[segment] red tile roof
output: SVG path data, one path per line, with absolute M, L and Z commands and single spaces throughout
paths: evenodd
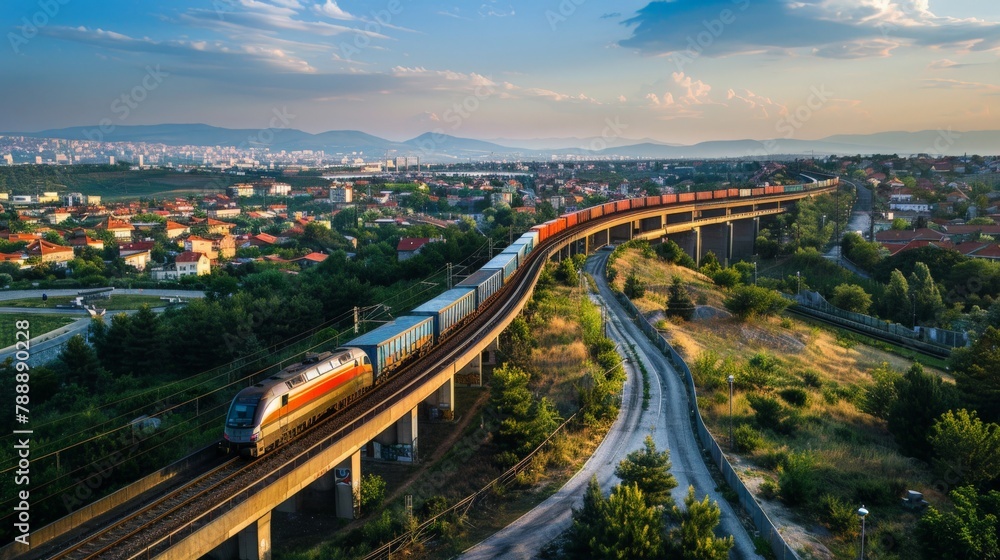
M 177 255 L 176 262 L 198 262 L 201 258 L 205 256 L 204 254 L 199 252 L 186 251 Z
M 418 250 L 424 245 L 430 242 L 430 238 L 402 238 L 397 245 L 397 251 L 409 252 Z

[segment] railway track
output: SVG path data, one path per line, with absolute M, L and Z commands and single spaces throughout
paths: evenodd
M 137 510 L 127 513 L 99 530 L 48 557 L 53 560 L 74 560 L 86 558 L 106 557 L 126 540 L 139 532 L 141 527 L 161 522 L 198 497 L 224 483 L 245 467 L 239 464 L 238 459 L 234 458 L 199 475 L 179 488 L 142 506 Z
M 492 329 L 497 318 L 509 314 L 530 289 L 548 256 L 545 249 L 539 248 L 491 300 L 452 335 L 423 355 L 407 364 L 349 405 L 321 420 L 295 440 L 254 461 L 234 458 L 201 474 L 179 488 L 148 502 L 56 552 L 44 557 L 59 560 L 152 558 L 178 539 L 216 516 L 221 504 L 230 506 L 249 497 L 248 489 L 279 476 L 282 469 L 325 440 L 338 439 L 347 435 L 355 424 L 392 405 L 415 386 L 430 378 L 459 354 L 469 342 L 482 337 Z

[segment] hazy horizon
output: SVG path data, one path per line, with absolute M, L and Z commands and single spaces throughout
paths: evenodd
M 229 0 L 138 3 L 114 0 L 95 5 L 17 0 L 8 4 L 7 49 L 0 66 L 6 78 L 0 88 L 9 108 L 0 115 L 0 130 L 25 132 L 106 123 L 110 126 L 201 123 L 227 128 L 293 128 L 312 133 L 354 129 L 398 142 L 429 132 L 479 139 L 605 138 L 609 144 L 645 139 L 689 146 L 703 141 L 785 138 L 816 140 L 835 135 L 904 131 L 1000 129 L 994 106 L 1000 97 L 1000 5 L 980 0 L 887 2 L 880 0 L 695 0 L 598 2 L 594 0 L 445 2 L 413 3 L 408 0 Z

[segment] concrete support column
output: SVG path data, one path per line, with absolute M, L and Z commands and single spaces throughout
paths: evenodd
M 431 419 L 454 420 L 455 409 L 454 387 L 455 383 L 453 376 L 447 380 L 437 391 L 425 399 L 424 403 L 428 406 L 439 411 L 440 415 L 435 417 L 432 413 Z
M 725 266 L 729 267 L 733 260 L 734 223 L 730 221 L 725 223 L 725 231 L 724 233 L 726 237 L 725 252 Z
M 239 560 L 270 560 L 272 545 L 270 537 L 270 533 L 271 513 L 269 512 L 262 517 L 239 532 L 238 536 L 239 554 Z
M 356 451 L 350 457 L 335 467 L 333 474 L 336 486 L 335 503 L 336 514 L 338 518 L 355 519 L 358 505 L 356 499 L 359 493 L 362 474 L 361 469 L 361 456 L 360 451 Z
M 694 236 L 694 252 L 693 256 L 696 263 L 696 266 L 700 266 L 700 260 L 702 256 L 702 247 L 701 228 L 697 226 L 690 229 Z
M 455 377 L 455 382 L 471 386 L 482 386 L 482 355 L 477 355 L 458 371 Z
M 408 460 L 412 462 L 417 462 L 418 417 L 418 409 L 414 408 L 396 422 L 396 440 L 398 444 L 405 446 L 409 446 L 411 453 Z M 398 460 L 403 461 L 407 460 L 406 455 L 399 455 Z

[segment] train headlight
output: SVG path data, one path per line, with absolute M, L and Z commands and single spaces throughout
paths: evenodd
M 224 432 L 224 439 L 228 441 L 230 440 L 229 434 Z
M 260 436 L 260 433 L 258 432 L 254 432 L 256 433 L 251 434 L 250 439 L 251 442 L 254 442 L 258 440 Z

